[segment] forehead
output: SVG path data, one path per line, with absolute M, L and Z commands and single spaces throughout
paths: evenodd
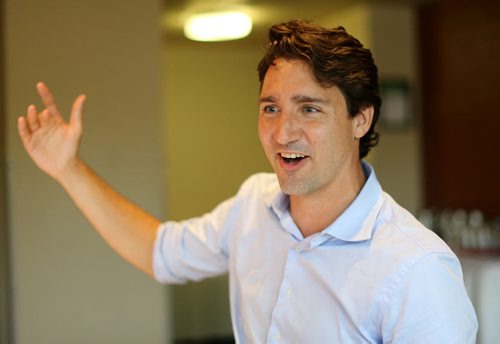
M 291 78 L 304 78 L 316 82 L 316 81 L 311 68 L 305 61 L 296 59 L 294 60 L 287 60 L 283 58 L 277 58 L 269 67 L 264 78 L 263 84 L 267 81 L 265 80 L 274 79 L 278 77 Z
M 299 95 L 315 96 L 320 96 L 329 98 L 333 96 L 336 98 L 341 92 L 336 86 L 326 87 L 319 83 L 313 73 L 311 68 L 307 62 L 300 60 L 287 60 L 282 58 L 278 58 L 273 63 L 268 70 L 263 81 L 261 92 L 261 97 L 273 96 L 274 97 L 291 97 Z

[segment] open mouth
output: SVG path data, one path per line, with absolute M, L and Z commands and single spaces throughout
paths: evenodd
M 279 154 L 282 160 L 288 165 L 296 165 L 301 162 L 301 161 L 307 157 L 308 156 L 303 154 L 297 153 L 281 153 Z

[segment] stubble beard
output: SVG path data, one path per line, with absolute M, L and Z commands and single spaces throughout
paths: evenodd
M 298 196 L 302 196 L 311 193 L 315 190 L 316 185 L 315 185 L 314 181 L 309 178 L 303 176 L 303 177 L 286 175 L 284 176 L 277 173 L 279 183 L 281 188 L 282 192 L 288 195 Z

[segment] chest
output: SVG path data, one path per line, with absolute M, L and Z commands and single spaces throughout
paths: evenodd
M 239 325 L 235 334 L 245 342 L 323 343 L 328 342 L 377 342 L 380 306 L 385 284 L 382 276 L 386 274 L 381 271 L 371 256 L 369 242 L 349 244 L 330 238 L 326 239 L 315 236 L 301 239 L 293 235 L 293 231 L 284 230 L 282 222 L 271 218 L 255 227 L 242 229 L 231 253 L 230 280 L 233 318 Z

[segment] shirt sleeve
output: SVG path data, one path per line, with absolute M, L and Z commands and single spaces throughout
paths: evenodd
M 478 324 L 475 312 L 465 289 L 459 261 L 454 255 L 438 253 L 431 253 L 422 258 L 409 270 L 402 277 L 399 284 L 394 286 L 394 291 L 388 300 L 387 311 L 384 315 L 382 330 L 384 343 L 475 343 L 478 328 Z
M 191 280 L 195 281 L 225 273 L 228 268 L 228 255 L 225 233 L 230 226 L 231 213 L 235 211 L 235 197 L 222 203 L 212 212 L 200 217 L 178 222 L 169 221 L 161 225 L 158 230 L 153 251 L 153 268 L 156 280 L 162 283 L 171 283 L 180 284 Z

